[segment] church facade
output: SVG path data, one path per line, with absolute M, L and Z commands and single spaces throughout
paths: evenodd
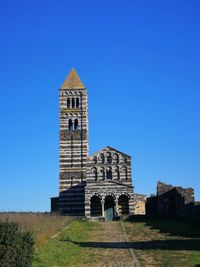
M 108 221 L 120 216 L 135 214 L 135 208 L 141 195 L 134 194 L 132 183 L 131 168 L 131 157 L 126 154 L 108 146 L 97 152 L 89 156 L 88 151 L 88 101 L 87 90 L 74 69 L 72 69 L 59 91 L 60 140 L 59 141 L 59 196 L 51 199 L 51 211 L 59 210 L 61 214 L 72 216 L 84 216 L 89 219 L 94 218 L 101 218 Z

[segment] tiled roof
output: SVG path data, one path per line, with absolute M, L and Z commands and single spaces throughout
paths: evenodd
M 85 87 L 81 80 L 80 79 L 74 68 L 71 69 L 73 70 L 71 70 L 63 84 L 62 83 L 61 89 L 84 89 Z

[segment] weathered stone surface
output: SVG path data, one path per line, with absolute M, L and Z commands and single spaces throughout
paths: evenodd
M 131 214 L 144 214 L 144 196 L 134 194 L 133 190 L 131 170 L 131 158 L 130 156 L 111 147 L 107 147 L 88 157 L 88 101 L 87 92 L 83 84 L 73 68 L 60 89 L 59 93 L 60 107 L 60 133 L 59 156 L 59 198 L 52 198 L 52 210 L 56 210 L 57 206 L 62 214 L 82 216 L 85 215 L 88 219 L 95 214 L 99 217 L 105 217 L 105 210 L 112 209 L 115 216 Z
M 147 198 L 146 207 L 146 214 L 150 215 L 167 218 L 179 218 L 191 220 L 196 221 L 200 221 L 200 204 L 195 202 L 194 197 L 194 188 L 185 188 L 178 186 L 174 186 L 163 183 L 159 181 L 157 184 L 157 195 Z
M 134 214 L 137 215 L 142 215 L 146 214 L 145 203 L 146 205 L 146 196 L 144 195 L 138 194 L 134 194 Z

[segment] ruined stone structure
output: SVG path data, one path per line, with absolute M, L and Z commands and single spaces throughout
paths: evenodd
M 134 214 L 134 206 L 138 203 L 137 200 L 141 202 L 141 196 L 133 193 L 132 179 L 131 174 L 131 157 L 128 155 L 110 147 L 106 147 L 100 151 L 88 157 L 88 102 L 87 91 L 74 69 L 72 69 L 60 89 L 60 119 L 59 176 L 59 197 L 51 198 L 51 211 L 59 210 L 63 214 L 74 216 L 85 216 L 89 218 L 93 217 L 97 218 L 101 217 L 110 220 L 117 216 Z
M 147 215 L 151 215 L 162 218 L 174 218 L 187 219 L 193 221 L 200 221 L 200 203 L 195 202 L 194 195 L 194 188 L 185 188 L 178 186 L 174 186 L 163 183 L 159 181 L 157 184 L 157 194 L 147 198 L 146 207 L 146 211 Z

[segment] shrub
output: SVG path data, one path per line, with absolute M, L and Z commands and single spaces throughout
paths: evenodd
M 33 258 L 33 252 L 34 240 L 31 233 L 29 232 L 21 232 L 18 230 L 18 226 L 16 223 L 8 222 L 0 222 L 0 267 L 27 267 L 31 266 Z

